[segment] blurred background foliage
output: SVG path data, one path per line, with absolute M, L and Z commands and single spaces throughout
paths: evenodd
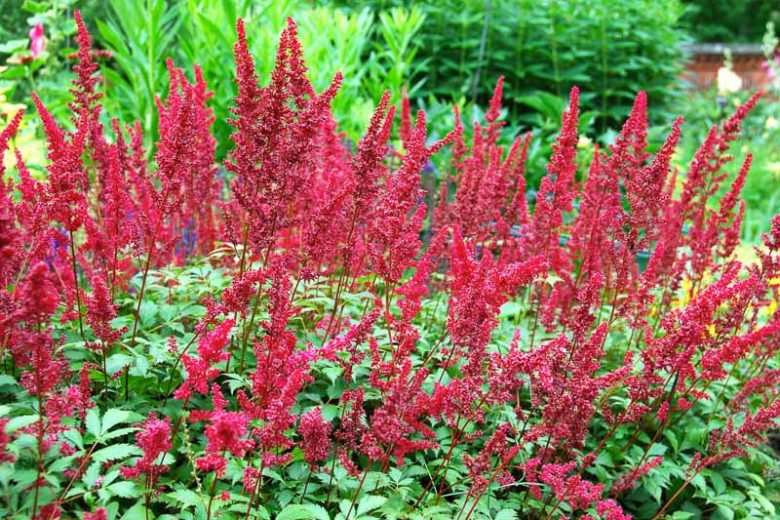
M 733 92 L 724 97 L 715 90 L 695 91 L 680 78 L 687 59 L 682 44 L 711 41 L 759 43 L 767 31 L 767 23 L 780 17 L 780 2 L 761 0 L 723 2 L 712 0 L 439 0 L 424 2 L 387 0 L 0 0 L 0 118 L 7 118 L 29 101 L 30 90 L 36 90 L 55 114 L 68 103 L 73 32 L 72 9 L 81 9 L 98 47 L 111 52 L 100 57 L 106 93 L 104 116 L 118 117 L 124 123 L 140 120 L 151 143 L 156 130 L 155 93 L 165 95 L 168 79 L 164 61 L 168 56 L 191 73 L 197 63 L 212 89 L 219 160 L 229 151 L 231 130 L 227 122 L 235 89 L 232 57 L 236 17 L 244 17 L 260 77 L 264 82 L 272 68 L 277 39 L 287 16 L 295 17 L 315 88 L 324 89 L 338 69 L 344 74 L 345 82 L 333 109 L 347 140 L 358 140 L 382 91 L 390 89 L 397 103 L 405 87 L 414 105 L 427 110 L 434 139 L 452 128 L 452 104 L 457 104 L 467 120 L 481 117 L 499 75 L 506 77 L 504 115 L 513 134 L 533 131 L 528 173 L 531 192 L 542 175 L 571 85 L 578 85 L 582 92 L 582 154 L 586 159 L 594 144 L 610 144 L 630 109 L 635 94 L 643 88 L 649 94 L 652 144 L 658 147 L 676 114 L 685 116 L 684 137 L 676 161 L 683 170 L 711 124 L 721 121 L 748 92 Z M 780 206 L 776 185 L 780 182 L 779 111 L 776 86 L 750 118 L 742 151 L 749 149 L 757 155 L 745 192 L 748 208 L 744 234 L 754 240 Z M 17 142 L 34 168 L 44 164 L 44 149 L 33 109 Z M 41 56 L 31 57 L 29 32 L 37 23 L 43 26 L 47 44 Z M 447 159 L 444 153 L 435 162 L 431 175 L 443 177 Z
M 761 41 L 767 22 L 780 23 L 780 0 L 683 0 L 686 10 L 682 20 L 686 29 L 696 41 L 703 42 L 736 43 L 755 43 Z

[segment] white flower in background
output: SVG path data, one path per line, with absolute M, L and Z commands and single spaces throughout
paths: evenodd
M 718 69 L 717 78 L 718 91 L 719 95 L 725 96 L 725 95 L 738 92 L 742 87 L 743 79 L 732 70 L 726 67 L 722 67 Z
M 771 162 L 767 164 L 767 169 L 770 174 L 776 179 L 780 179 L 780 162 Z
M 770 116 L 766 119 L 765 126 L 766 130 L 770 130 L 778 128 L 778 120 L 773 117 L 774 116 Z
M 590 147 L 592 143 L 592 140 L 586 136 L 581 135 L 578 140 L 577 147 L 579 149 L 586 149 Z

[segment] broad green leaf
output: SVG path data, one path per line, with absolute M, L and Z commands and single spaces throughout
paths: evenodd
M 121 481 L 114 483 L 105 488 L 110 494 L 122 498 L 132 498 L 141 496 L 143 491 L 135 482 L 129 481 Z
M 101 430 L 101 420 L 99 414 L 99 410 L 95 408 L 91 408 L 87 413 L 85 420 L 87 432 L 91 434 L 96 438 L 100 436 Z
M 201 499 L 199 495 L 195 492 L 189 489 L 180 489 L 173 492 L 166 494 L 166 496 L 170 497 L 178 502 L 182 503 L 187 507 L 193 507 L 201 503 Z
M 504 509 L 499 511 L 494 518 L 494 520 L 517 520 L 517 512 L 513 510 L 509 509 Z
M 30 425 L 34 423 L 39 419 L 38 415 L 25 415 L 11 418 L 6 425 L 6 432 L 11 433 L 17 430 Z
M 327 512 L 322 507 L 309 504 L 292 504 L 287 506 L 276 516 L 276 520 L 330 520 Z
M 131 414 L 129 411 L 117 409 L 108 409 L 102 419 L 102 423 L 101 434 L 105 434 L 114 426 L 123 422 L 127 422 Z
M 358 516 L 368 513 L 384 505 L 388 501 L 387 497 L 374 495 L 367 495 L 359 500 L 357 508 Z
M 125 459 L 136 454 L 141 454 L 140 449 L 133 445 L 121 443 L 117 444 L 114 444 L 101 449 L 94 452 L 92 456 L 93 460 L 98 462 L 115 461 Z

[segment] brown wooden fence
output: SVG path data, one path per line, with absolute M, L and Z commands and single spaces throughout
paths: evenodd
M 717 82 L 718 69 L 724 65 L 724 54 L 727 49 L 731 51 L 733 71 L 742 78 L 742 89 L 755 90 L 765 87 L 771 80 L 766 65 L 766 60 L 761 44 L 694 44 L 684 47 L 689 56 L 683 76 L 696 89 L 707 89 Z

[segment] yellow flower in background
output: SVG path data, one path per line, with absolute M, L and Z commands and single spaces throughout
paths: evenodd
M 709 324 L 707 327 L 709 334 L 712 338 L 715 338 L 717 336 L 717 332 L 714 324 Z
M 770 302 L 765 309 L 767 316 L 770 317 L 774 315 L 778 309 L 778 301 L 774 299 L 770 301 Z
M 772 174 L 775 178 L 780 178 L 780 162 L 770 162 L 766 164 L 766 165 L 768 172 Z
M 672 302 L 672 308 L 683 308 L 687 306 L 690 302 L 691 297 L 695 295 L 695 291 L 692 295 L 693 281 L 687 278 L 682 281 L 680 290 L 681 292 L 680 297 Z

